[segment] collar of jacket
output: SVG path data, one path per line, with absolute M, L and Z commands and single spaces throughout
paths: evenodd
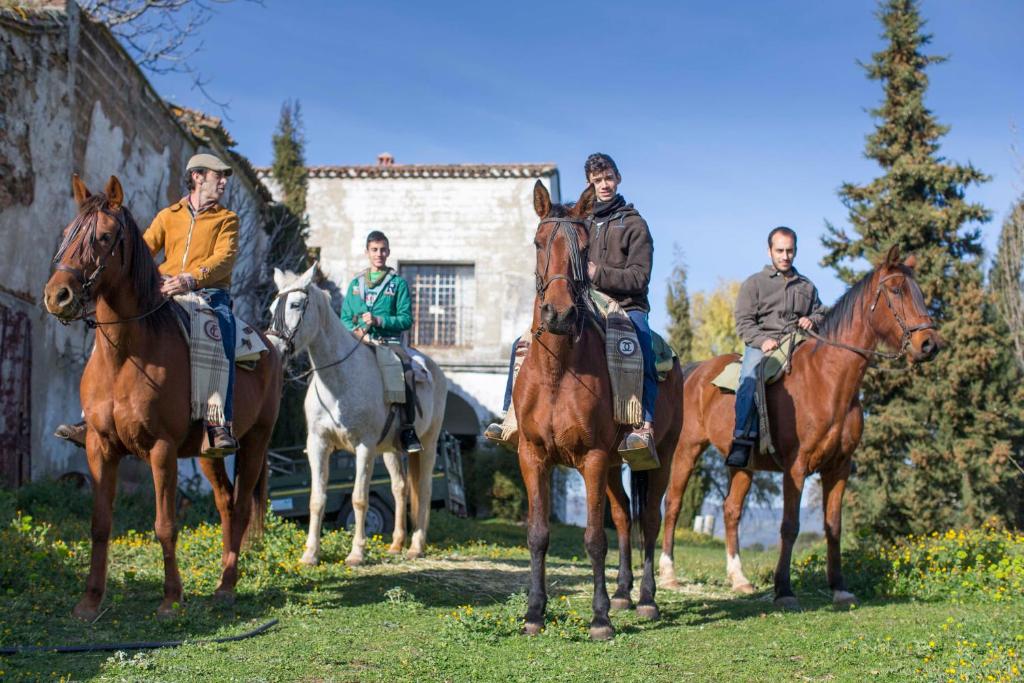
M 784 276 L 783 272 L 778 270 L 772 265 L 768 265 L 764 267 L 763 271 L 770 279 L 780 275 Z M 808 279 L 800 273 L 794 266 L 791 266 L 790 272 L 792 272 L 795 280 L 800 280 L 805 281 Z
M 185 196 L 170 206 L 169 209 L 174 212 L 191 209 L 190 208 L 188 196 Z M 207 207 L 206 208 L 196 212 L 196 215 L 211 213 L 215 213 L 223 210 L 223 207 L 216 202 L 215 202 Z

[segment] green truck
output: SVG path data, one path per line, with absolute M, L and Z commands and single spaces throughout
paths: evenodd
M 289 447 L 269 451 L 270 466 L 269 493 L 271 509 L 280 516 L 308 520 L 311 485 L 310 472 L 303 446 Z M 466 517 L 466 505 L 462 476 L 460 441 L 443 430 L 438 440 L 438 455 L 432 479 L 431 505 L 435 508 L 444 507 L 457 516 Z M 350 529 L 354 528 L 355 518 L 351 500 L 355 477 L 355 455 L 347 451 L 337 451 L 331 454 L 325 520 Z M 377 457 L 371 479 L 369 503 L 366 521 L 367 536 L 388 534 L 393 530 L 395 518 L 395 503 L 391 492 L 390 479 L 382 457 Z

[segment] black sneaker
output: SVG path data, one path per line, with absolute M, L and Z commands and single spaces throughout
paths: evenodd
M 400 440 L 402 448 L 409 454 L 419 453 L 423 450 L 422 445 L 416 433 L 414 428 L 411 427 L 403 429 L 400 435 Z
M 85 421 L 80 422 L 72 425 L 64 424 L 59 425 L 55 431 L 54 436 L 68 441 L 84 449 L 87 430 Z
M 749 462 L 752 448 L 752 444 L 748 441 L 735 439 L 732 444 L 731 448 L 725 462 L 727 466 L 735 468 L 746 468 Z

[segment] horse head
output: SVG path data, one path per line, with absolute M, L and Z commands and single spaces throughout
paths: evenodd
M 307 348 L 321 328 L 320 316 L 323 308 L 315 300 L 312 310 L 308 310 L 311 298 L 316 297 L 323 299 L 327 295 L 315 284 L 322 276 L 318 263 L 314 263 L 308 270 L 301 274 L 297 274 L 274 268 L 274 279 L 278 292 L 270 306 L 272 322 L 267 334 L 279 352 L 284 356 L 300 353 Z
M 917 259 L 912 255 L 901 261 L 899 246 L 892 246 L 881 265 L 875 269 L 871 283 L 870 305 L 868 315 L 871 326 L 887 345 L 906 352 L 912 364 L 932 360 L 941 348 L 941 341 L 927 307 L 921 289 L 913 277 Z
M 548 331 L 559 335 L 569 334 L 582 320 L 581 307 L 586 309 L 590 282 L 587 270 L 587 256 L 589 245 L 589 216 L 595 200 L 594 186 L 588 186 L 574 205 L 568 206 L 553 204 L 545 186 L 538 179 L 534 189 L 534 207 L 540 219 L 534 241 L 537 252 L 536 275 L 537 299 L 541 325 Z
M 155 265 L 143 242 L 138 227 L 124 203 L 124 191 L 117 177 L 112 175 L 101 194 L 93 195 L 78 176 L 73 175 L 72 183 L 79 214 L 63 230 L 59 248 L 53 258 L 54 271 L 43 290 L 43 300 L 48 311 L 65 324 L 86 315 L 88 302 L 119 286 L 126 277 L 133 280 L 132 289 L 138 301 L 148 303 L 159 294 L 160 283 Z

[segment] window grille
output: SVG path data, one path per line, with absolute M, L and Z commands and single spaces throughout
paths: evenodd
M 474 265 L 437 264 L 424 263 L 420 264 L 402 264 L 398 272 L 409 284 L 412 303 L 413 325 L 410 331 L 410 344 L 414 346 L 455 347 L 467 347 L 472 345 L 474 294 Z

